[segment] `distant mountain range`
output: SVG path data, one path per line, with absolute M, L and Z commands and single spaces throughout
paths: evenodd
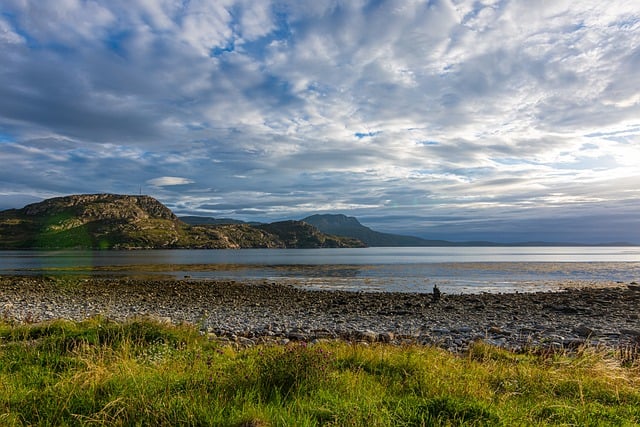
M 190 225 L 179 219 L 172 211 L 152 197 L 108 194 L 88 194 L 55 198 L 28 205 L 21 209 L 11 209 L 0 212 L 0 249 L 59 249 L 63 248 L 102 249 L 212 248 L 309 248 L 332 247 L 364 247 L 361 241 L 351 238 L 326 235 L 311 225 L 300 221 L 283 221 L 270 224 L 251 225 L 247 223 Z
M 315 214 L 302 219 L 300 221 L 310 224 L 323 233 L 330 235 L 353 238 L 363 242 L 366 246 L 375 247 L 427 247 L 431 246 L 458 247 L 483 247 L 519 246 L 521 247 L 536 246 L 635 246 L 626 242 L 619 242 L 596 244 L 586 244 L 563 242 L 547 242 L 537 241 L 510 243 L 499 243 L 487 241 L 473 241 L 455 242 L 444 240 L 436 240 L 424 239 L 419 237 L 379 232 L 361 224 L 357 218 L 340 214 Z M 208 224 L 212 223 L 227 224 L 235 224 L 243 222 L 231 219 L 218 219 L 207 217 L 190 216 L 192 217 L 180 217 L 180 219 L 190 224 Z
M 512 244 L 501 244 L 489 242 L 453 242 L 442 240 L 430 240 L 417 237 L 377 232 L 361 224 L 356 218 L 338 214 L 311 215 L 301 220 L 280 221 L 268 224 L 244 222 L 240 220 L 193 216 L 178 217 L 168 208 L 154 198 L 146 196 L 103 194 L 87 194 L 54 198 L 20 208 L 0 211 L 0 249 L 55 249 L 64 248 L 119 249 L 196 248 L 321 248 L 325 247 L 406 246 L 563 246 L 569 243 L 532 242 Z M 606 245 L 631 245 L 627 243 L 610 243 Z
M 530 246 L 635 246 L 631 243 L 623 242 L 605 243 L 593 245 L 563 242 L 543 242 L 537 241 L 513 243 L 499 243 L 487 241 L 476 241 L 454 242 L 443 240 L 432 240 L 411 236 L 377 232 L 361 224 L 355 217 L 351 217 L 340 214 L 320 214 L 307 217 L 301 220 L 312 225 L 324 233 L 354 238 L 362 241 L 368 246 L 408 247 L 413 246 L 419 247 L 432 246 L 483 246 L 487 247 L 504 246 L 519 246 L 523 247 Z
M 383 246 L 396 247 L 427 246 L 453 246 L 457 243 L 441 240 L 428 240 L 417 237 L 400 235 L 378 232 L 362 225 L 355 217 L 351 217 L 340 214 L 317 214 L 305 218 L 301 220 L 314 226 L 324 233 L 340 236 L 346 236 L 360 240 L 368 246 L 385 247 Z
M 428 240 L 413 236 L 409 236 L 378 232 L 371 229 L 361 224 L 357 218 L 348 216 L 341 214 L 317 214 L 301 219 L 301 221 L 313 226 L 323 233 L 330 235 L 352 238 L 363 242 L 366 246 L 377 247 L 446 246 L 456 246 L 461 244 L 443 240 Z M 236 224 L 245 223 L 241 221 L 233 219 L 219 219 L 210 217 L 194 216 L 181 216 L 180 219 L 186 223 L 193 225 L 218 224 Z M 477 242 L 490 245 L 490 242 Z
M 248 222 L 240 220 L 229 218 L 219 218 L 200 216 L 180 216 L 179 219 L 185 223 L 191 225 L 218 225 L 239 224 L 260 225 L 264 223 L 258 222 Z

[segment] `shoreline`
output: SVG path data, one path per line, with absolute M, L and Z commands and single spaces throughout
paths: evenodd
M 193 324 L 210 337 L 241 347 L 265 343 L 285 344 L 291 341 L 311 342 L 334 339 L 361 342 L 384 342 L 399 345 L 408 344 L 435 345 L 454 352 L 464 351 L 472 341 L 479 340 L 517 352 L 529 348 L 574 349 L 583 345 L 616 349 L 640 345 L 640 289 L 631 285 L 605 288 L 581 287 L 577 281 L 561 292 L 500 293 L 445 295 L 436 303 L 429 293 L 357 292 L 334 290 L 307 290 L 291 285 L 265 282 L 248 284 L 233 281 L 157 280 L 129 278 L 51 278 L 35 276 L 1 276 L 0 281 L 0 317 L 6 321 L 27 323 L 61 319 L 79 321 L 96 315 L 119 321 L 135 317 L 147 317 L 167 322 Z

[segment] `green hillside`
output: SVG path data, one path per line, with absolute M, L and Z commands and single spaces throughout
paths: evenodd
M 231 224 L 213 225 L 189 225 L 182 221 L 168 208 L 152 197 L 108 194 L 90 194 L 59 197 L 28 205 L 23 208 L 0 211 L 0 249 L 62 249 L 66 248 L 101 249 L 211 248 L 216 249 L 232 248 L 345 247 L 363 246 L 362 242 L 353 239 L 327 236 L 307 224 L 295 221 L 270 225 Z

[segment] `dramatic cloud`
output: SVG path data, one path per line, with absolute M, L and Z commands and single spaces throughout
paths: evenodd
M 436 238 L 506 240 L 640 241 L 640 73 L 640 8 L 632 0 L 539 2 L 522 0 L 304 1 L 192 0 L 188 2 L 134 0 L 105 2 L 5 0 L 0 7 L 0 203 L 1 210 L 47 197 L 84 192 L 150 193 L 179 213 L 228 216 L 261 221 L 301 217 L 316 212 L 338 212 L 357 216 L 366 224 L 382 230 Z

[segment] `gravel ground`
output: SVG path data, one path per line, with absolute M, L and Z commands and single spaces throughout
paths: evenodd
M 0 316 L 8 321 L 35 322 L 59 318 L 81 320 L 99 314 L 119 321 L 141 315 L 175 323 L 188 322 L 198 325 L 202 332 L 238 346 L 248 346 L 263 342 L 285 343 L 298 340 L 342 339 L 351 341 L 432 344 L 457 352 L 465 350 L 470 342 L 479 339 L 514 351 L 530 347 L 569 349 L 585 344 L 616 349 L 640 346 L 640 289 L 634 284 L 602 288 L 571 287 L 562 292 L 463 295 L 444 295 L 436 302 L 430 294 L 349 292 L 343 291 L 311 291 L 277 283 L 247 284 L 229 281 L 159 280 L 123 278 L 59 279 L 29 276 L 0 276 Z

